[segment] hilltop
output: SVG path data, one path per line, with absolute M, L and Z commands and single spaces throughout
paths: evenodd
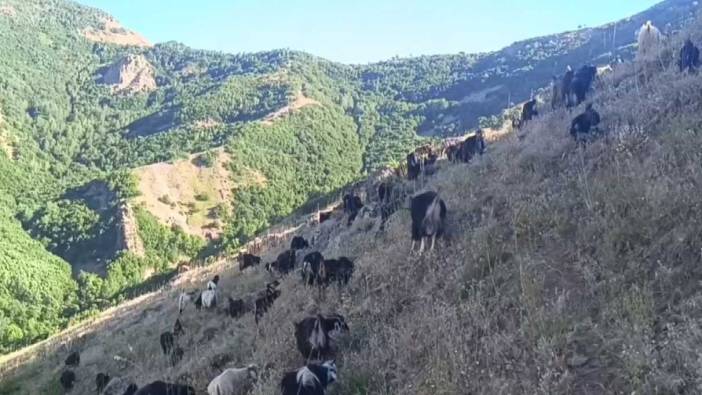
M 92 394 L 96 372 L 131 377 L 141 385 L 159 379 L 191 384 L 201 393 L 225 363 L 236 367 L 256 362 L 262 369 L 260 382 L 252 394 L 274 394 L 282 373 L 305 363 L 295 348 L 292 323 L 310 314 L 335 312 L 345 315 L 352 328 L 337 357 L 339 380 L 331 394 L 390 394 L 535 393 L 539 394 L 638 393 L 698 393 L 702 390 L 699 335 L 700 272 L 702 173 L 700 169 L 702 80 L 698 74 L 679 74 L 672 55 L 686 36 L 702 43 L 702 21 L 697 21 L 667 43 L 661 68 L 644 82 L 631 62 L 615 66 L 590 99 L 602 116 L 603 137 L 582 146 L 574 142 L 568 132 L 574 112 L 550 109 L 517 133 L 508 133 L 490 144 L 487 154 L 468 164 L 440 163 L 438 171 L 424 183 L 394 179 L 396 190 L 409 194 L 423 190 L 438 190 L 448 206 L 448 234 L 435 252 L 421 256 L 409 255 L 409 212 L 398 209 L 381 232 L 378 217 L 363 215 L 349 228 L 340 214 L 318 226 L 304 216 L 297 233 L 315 241 L 314 248 L 328 257 L 349 256 L 357 265 L 349 287 L 320 291 L 304 287 L 298 274 L 282 278 L 282 295 L 257 326 L 251 314 L 235 320 L 223 312 L 196 312 L 190 305 L 181 318 L 187 332 L 180 342 L 186 358 L 172 369 L 159 351 L 158 335 L 171 327 L 177 316 L 176 296 L 184 290 L 201 289 L 212 275 L 219 273 L 222 296 L 241 297 L 264 286 L 272 277 L 260 267 L 241 273 L 229 259 L 179 276 L 166 288 L 107 316 L 97 326 L 87 326 L 46 344 L 27 356 L 44 355 L 20 367 L 1 389 L 10 393 L 53 393 L 64 359 L 71 348 L 83 351 L 75 392 Z M 286 245 L 271 243 L 263 252 L 264 261 L 271 261 Z M 374 179 L 358 188 L 373 190 Z
M 62 0 L 1 0 L 0 11 L 0 145 L 0 225 L 3 229 L 0 286 L 0 351 L 5 352 L 33 343 L 123 300 L 162 284 L 180 262 L 206 262 L 213 254 L 236 251 L 242 243 L 316 199 L 329 199 L 345 186 L 386 165 L 400 162 L 407 152 L 430 136 L 456 136 L 477 125 L 496 126 L 503 107 L 526 99 L 569 64 L 606 63 L 631 57 L 634 30 L 649 18 L 672 33 L 688 23 L 696 6 L 690 1 L 669 0 L 638 15 L 610 25 L 524 41 L 494 53 L 446 55 L 394 60 L 362 66 L 337 64 L 302 52 L 283 50 L 234 55 L 193 49 L 173 42 L 154 44 L 124 27 L 104 12 Z M 196 153 L 207 158 L 227 156 L 226 164 L 211 176 L 183 181 L 183 202 L 144 187 L 150 169 L 195 169 L 187 165 Z M 170 218 L 173 213 L 158 211 L 158 199 L 177 206 L 175 227 Z M 202 188 L 209 200 L 197 201 Z M 209 197 L 229 187 L 218 199 Z M 216 222 L 213 233 L 202 230 Z M 52 284 L 50 288 L 38 286 L 43 281 Z

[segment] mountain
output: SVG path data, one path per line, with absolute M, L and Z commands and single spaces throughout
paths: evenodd
M 234 319 L 221 302 L 215 311 L 198 311 L 189 302 L 181 314 L 176 300 L 183 291 L 202 290 L 214 275 L 219 275 L 218 296 L 251 301 L 275 278 L 260 265 L 241 272 L 234 260 L 226 256 L 204 267 L 192 267 L 152 293 L 116 307 L 53 338 L 0 359 L 0 394 L 63 394 L 58 382 L 68 353 L 80 350 L 81 364 L 73 369 L 77 379 L 72 394 L 94 394 L 96 373 L 128 378 L 141 386 L 159 379 L 193 386 L 198 394 L 226 367 L 258 364 L 258 381 L 249 394 L 278 394 L 281 376 L 308 363 L 308 354 L 298 352 L 293 324 L 318 314 L 342 314 L 350 333 L 334 338 L 338 378 L 327 393 L 342 394 L 702 394 L 702 362 L 700 355 L 701 312 L 702 188 L 702 79 L 699 73 L 679 73 L 673 57 L 686 38 L 702 43 L 702 16 L 667 40 L 659 63 L 644 76 L 639 65 L 624 61 L 603 77 L 589 99 L 602 118 L 596 135 L 586 142 L 574 142 L 569 132 L 572 119 L 586 108 L 552 110 L 545 105 L 540 115 L 522 128 L 488 142 L 488 151 L 467 164 L 439 160 L 432 175 L 413 181 L 391 175 L 384 179 L 392 185 L 392 202 L 399 208 L 406 197 L 425 189 L 438 191 L 447 208 L 446 231 L 432 252 L 410 254 L 411 213 L 398 208 L 382 226 L 375 192 L 363 199 L 367 206 L 350 227 L 341 208 L 319 225 L 315 213 L 297 216 L 273 229 L 256 252 L 268 263 L 286 249 L 292 235 L 303 235 L 324 258 L 350 257 L 356 266 L 347 286 L 307 287 L 297 273 L 278 278 L 280 295 L 257 321 L 252 311 Z M 177 318 L 186 332 L 176 339 L 184 358 L 173 366 L 159 344 L 160 334 L 173 328 Z M 216 166 L 247 147 L 186 158 L 206 167 L 208 177 L 216 173 Z M 378 179 L 373 176 L 356 184 L 357 192 L 376 190 Z M 299 112 L 321 117 L 319 105 L 309 103 Z M 185 168 L 180 161 L 157 168 L 168 174 Z M 257 175 L 252 185 L 262 188 L 272 180 Z M 261 129 L 253 128 L 246 131 L 267 145 Z M 272 129 L 285 146 L 284 129 Z
M 494 53 L 429 56 L 358 66 L 338 64 L 296 51 L 281 50 L 233 55 L 192 49 L 177 43 L 152 44 L 103 12 L 63 0 L 1 0 L 0 5 L 0 169 L 0 226 L 3 230 L 0 287 L 0 351 L 7 351 L 36 341 L 67 325 L 70 320 L 83 318 L 159 283 L 180 262 L 201 260 L 218 251 L 231 251 L 256 234 L 314 199 L 335 194 L 339 189 L 386 164 L 400 162 L 406 153 L 429 136 L 459 135 L 482 122 L 491 124 L 506 105 L 526 99 L 566 66 L 631 58 L 634 31 L 647 19 L 672 32 L 690 21 L 696 5 L 691 1 L 668 0 L 641 14 L 610 25 L 524 41 Z M 191 174 L 209 174 L 207 183 L 196 177 L 175 177 L 179 184 L 144 187 L 144 177 L 170 167 Z M 39 286 L 41 279 L 53 285 L 49 288 Z

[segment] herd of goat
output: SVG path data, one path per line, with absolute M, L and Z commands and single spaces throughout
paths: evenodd
M 335 360 L 339 338 L 350 330 L 345 318 L 338 314 L 318 315 L 294 323 L 294 335 L 298 351 L 307 363 L 303 367 L 283 374 L 280 384 L 282 395 L 324 395 L 328 385 L 336 381 L 337 371 Z M 318 251 L 311 251 L 310 243 L 300 235 L 291 240 L 290 248 L 280 253 L 274 261 L 263 265 L 269 273 L 285 276 L 296 270 L 297 262 L 301 260 L 300 271 L 302 282 L 305 286 L 325 288 L 333 284 L 342 287 L 349 283 L 354 271 L 354 262 L 346 256 L 328 260 Z M 430 240 L 430 250 L 435 248 L 436 238 L 443 235 L 447 213 L 446 205 L 437 192 L 429 191 L 408 197 L 411 220 L 412 253 L 418 241 L 420 254 L 425 250 L 425 240 Z M 433 166 L 442 155 L 452 162 L 468 162 L 477 155 L 482 155 L 486 149 L 483 132 L 479 130 L 463 140 L 447 145 L 438 153 L 429 146 L 421 147 L 406 156 L 406 176 L 408 180 L 414 180 L 432 173 Z M 179 315 L 172 330 L 160 334 L 160 345 L 170 364 L 177 365 L 184 356 L 184 350 L 178 346 L 178 338 L 186 333 L 180 319 L 188 302 L 192 302 L 197 310 L 210 310 L 217 307 L 219 276 L 215 276 L 202 291 L 180 294 L 178 300 Z M 574 72 L 569 66 L 564 75 L 554 79 L 552 86 L 551 108 L 555 109 L 564 106 L 570 108 L 582 105 L 597 75 L 597 67 L 586 65 Z M 99 373 L 95 380 L 98 393 L 108 395 L 195 395 L 195 389 L 190 386 L 156 381 L 139 388 L 135 382 L 126 378 L 111 378 L 107 373 Z M 281 295 L 278 280 L 273 280 L 263 289 L 247 297 L 236 299 L 228 297 L 227 313 L 235 320 L 253 312 L 256 324 Z M 247 393 L 258 379 L 258 367 L 252 364 L 245 367 L 227 369 L 211 380 L 207 388 L 209 395 L 234 395 Z M 657 55 L 662 36 L 652 23 L 648 22 L 637 32 L 639 48 L 637 61 L 646 62 Z M 585 141 L 600 122 L 600 115 L 589 102 L 583 112 L 572 119 L 570 133 L 577 141 Z M 376 188 L 382 227 L 387 219 L 397 208 L 397 197 L 393 193 L 393 182 L 381 182 Z M 678 64 L 681 72 L 695 72 L 700 65 L 699 49 L 688 38 L 680 50 Z M 349 227 L 364 206 L 362 199 L 353 193 L 343 197 L 344 214 Z M 538 115 L 537 100 L 533 98 L 522 106 L 521 116 L 513 125 L 519 129 Z M 261 258 L 249 253 L 239 255 L 239 271 L 262 265 Z M 59 380 L 66 392 L 72 388 L 77 377 L 73 369 L 65 369 Z M 80 364 L 80 355 L 76 350 L 64 361 L 67 366 L 73 368 Z M 319 223 L 331 218 L 331 213 L 319 213 Z
M 336 381 L 337 370 L 335 362 L 338 339 L 350 330 L 345 318 L 339 314 L 318 314 L 294 323 L 294 336 L 298 351 L 307 363 L 299 369 L 284 373 L 280 383 L 282 395 L 324 395 L 328 385 Z M 318 251 L 311 251 L 310 242 L 301 236 L 296 236 L 291 239 L 290 247 L 278 255 L 275 261 L 262 265 L 262 258 L 249 253 L 240 254 L 238 260 L 240 272 L 259 265 L 279 279 L 299 269 L 303 286 L 324 288 L 336 284 L 339 288 L 348 284 L 354 272 L 354 262 L 346 256 L 328 260 Z M 214 310 L 218 305 L 219 275 L 215 275 L 202 291 L 184 292 L 178 296 L 178 315 L 172 329 L 161 334 L 159 340 L 162 351 L 171 365 L 175 366 L 183 359 L 185 352 L 178 344 L 185 331 L 181 318 L 191 302 L 198 311 Z M 436 192 L 428 191 L 410 198 L 410 207 L 412 218 L 412 250 L 420 242 L 420 254 L 424 249 L 424 239 L 429 238 L 433 250 L 436 238 L 442 236 L 446 214 L 446 205 Z M 139 388 L 134 381 L 123 377 L 112 377 L 102 372 L 95 377 L 96 393 L 106 395 L 192 395 L 196 393 L 192 386 L 156 381 Z M 281 295 L 277 279 L 266 284 L 265 288 L 246 297 L 235 299 L 228 295 L 226 311 L 231 318 L 238 319 L 249 313 L 253 313 L 256 324 Z M 229 395 L 246 394 L 258 380 L 258 365 L 252 364 L 245 367 L 227 369 L 211 380 L 207 388 L 208 395 Z M 60 378 L 61 385 L 67 392 L 72 389 L 76 380 L 75 368 L 80 364 L 80 353 L 74 350 L 64 362 L 70 369 L 64 370 Z M 353 193 L 343 198 L 344 216 L 348 218 L 347 225 L 352 223 L 363 206 L 361 198 Z M 377 186 L 379 204 L 389 203 L 392 186 L 386 181 Z
M 554 76 L 551 86 L 551 109 L 556 109 L 562 107 L 572 108 L 581 105 L 585 100 L 598 74 L 597 66 L 585 65 L 575 71 L 568 65 L 565 74 L 560 77 Z M 638 45 L 638 49 L 635 64 L 645 76 L 647 70 L 655 67 L 655 65 L 661 63 L 661 54 L 663 39 L 663 34 L 648 20 L 636 33 Z M 588 103 L 584 112 L 576 116 L 571 122 L 570 134 L 577 142 L 585 142 L 598 133 L 597 127 L 601 120 L 600 115 L 593 107 L 593 103 Z M 700 50 L 688 37 L 679 51 L 677 63 L 680 72 L 695 73 L 700 66 Z M 532 97 L 529 101 L 523 104 L 520 116 L 512 122 L 514 127 L 520 128 L 539 115 L 537 108 L 537 99 Z M 611 66 L 607 66 L 602 70 L 612 70 Z

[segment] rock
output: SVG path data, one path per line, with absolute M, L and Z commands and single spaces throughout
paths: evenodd
M 118 213 L 118 236 L 115 249 L 118 251 L 126 251 L 132 253 L 137 256 L 142 257 L 145 255 L 145 251 L 142 240 L 138 233 L 138 226 L 134 212 L 128 203 L 122 203 L 119 208 Z
M 111 86 L 113 93 L 133 94 L 150 92 L 156 89 L 157 85 L 154 76 L 154 68 L 143 55 L 128 55 L 107 68 L 102 77 L 102 83 Z

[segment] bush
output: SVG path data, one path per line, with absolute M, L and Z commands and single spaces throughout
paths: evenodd
M 202 167 L 210 168 L 214 166 L 216 162 L 217 157 L 216 152 L 212 151 L 208 151 L 204 153 L 197 156 L 196 161 L 196 165 Z

